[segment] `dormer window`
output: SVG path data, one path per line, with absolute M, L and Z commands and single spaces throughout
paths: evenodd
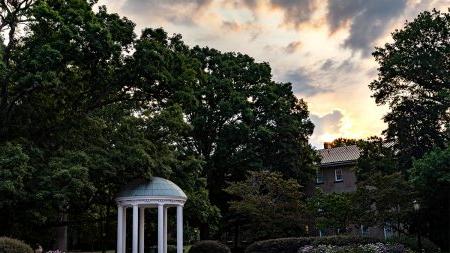
M 339 182 L 343 181 L 343 178 L 342 169 L 335 169 L 335 182 Z

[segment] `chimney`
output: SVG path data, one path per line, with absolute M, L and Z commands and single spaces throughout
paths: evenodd
M 330 142 L 324 142 L 324 149 L 328 149 L 332 148 L 332 143 Z

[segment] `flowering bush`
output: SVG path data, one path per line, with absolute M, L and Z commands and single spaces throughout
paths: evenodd
M 22 241 L 11 238 L 5 237 L 0 237 L 0 252 L 3 253 L 33 253 L 33 251 L 31 247 Z
M 47 253 L 66 253 L 58 249 L 55 250 L 51 250 L 46 252 Z
M 369 244 L 365 244 L 345 246 L 322 245 L 312 246 L 305 246 L 299 249 L 298 253 L 406 253 L 411 252 L 407 250 L 401 245 L 388 245 L 381 243 L 371 243 Z
M 245 252 L 248 253 L 297 253 L 299 248 L 303 247 L 307 245 L 311 245 L 314 247 L 320 245 L 348 246 L 353 245 L 368 244 L 380 242 L 379 239 L 365 237 L 343 236 L 331 236 L 327 237 L 309 237 L 287 238 L 283 238 L 267 240 L 256 242 L 252 244 L 247 248 Z

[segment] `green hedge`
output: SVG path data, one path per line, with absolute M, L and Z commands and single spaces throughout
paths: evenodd
M 0 253 L 33 253 L 33 249 L 30 246 L 23 242 L 19 240 L 6 237 L 0 237 Z
M 332 236 L 328 237 L 309 237 L 287 238 L 274 239 L 256 242 L 252 244 L 246 249 L 245 253 L 297 253 L 300 248 L 307 245 L 331 245 L 342 246 L 360 244 L 364 244 L 380 242 L 380 240 L 378 239 L 366 237 L 339 236 L 338 236 Z
M 287 253 L 297 253 L 298 249 L 306 245 L 310 245 L 314 239 L 310 238 L 301 237 L 299 238 L 285 238 L 273 239 L 256 242 L 250 245 L 245 251 L 245 253 L 276 253 L 280 252 Z
M 190 248 L 189 253 L 229 253 L 231 252 L 229 248 L 225 245 L 217 241 L 212 241 L 206 240 L 204 241 L 200 241 L 196 243 Z

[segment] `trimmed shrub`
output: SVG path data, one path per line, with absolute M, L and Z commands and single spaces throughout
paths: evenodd
M 0 237 L 0 253 L 33 253 L 33 249 L 30 246 L 23 242 L 19 240 L 6 237 Z
M 390 242 L 402 244 L 402 245 L 415 251 L 418 251 L 418 245 L 417 238 L 412 236 L 401 236 L 399 237 L 393 237 L 388 240 Z M 435 244 L 433 242 L 426 238 L 422 238 L 421 242 L 424 252 L 429 253 L 433 253 L 440 252 L 440 248 Z
M 332 236 L 328 237 L 309 237 L 287 238 L 274 239 L 256 242 L 252 244 L 246 249 L 245 253 L 297 253 L 300 248 L 309 245 L 327 245 L 344 246 L 351 245 L 366 244 L 380 242 L 380 240 L 372 238 L 366 237 L 340 236 Z
M 285 238 L 273 239 L 256 242 L 252 244 L 246 249 L 245 253 L 277 253 L 281 252 L 286 253 L 297 253 L 298 249 L 304 246 L 309 245 L 313 242 L 314 238 L 304 237 L 300 237 L 298 238 Z
M 217 241 L 214 241 L 207 240 L 203 241 L 200 241 L 196 243 L 190 248 L 189 253 L 231 253 L 230 249 L 225 245 Z

